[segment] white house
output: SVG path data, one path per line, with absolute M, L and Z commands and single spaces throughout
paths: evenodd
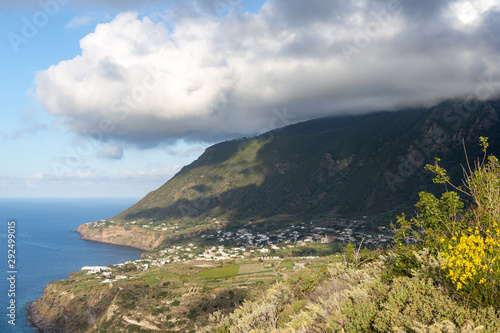
M 83 266 L 81 270 L 89 271 L 88 272 L 88 274 L 92 274 L 95 273 L 100 272 L 107 269 L 107 267 L 105 266 Z

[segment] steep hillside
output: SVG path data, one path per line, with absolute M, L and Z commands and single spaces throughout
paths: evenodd
M 210 314 L 218 310 L 228 313 L 232 311 L 246 300 L 257 296 L 270 285 L 281 278 L 283 273 L 277 269 L 281 260 L 268 258 L 264 263 L 251 258 L 220 261 L 212 261 L 186 260 L 166 263 L 165 254 L 155 253 L 163 257 L 158 260 L 145 259 L 111 266 L 100 272 L 79 271 L 71 274 L 69 279 L 49 283 L 40 299 L 28 305 L 27 312 L 31 324 L 40 332 L 47 333 L 70 332 L 194 332 L 207 321 Z M 295 262 L 305 262 L 300 258 L 294 258 Z M 181 251 L 174 254 L 183 256 Z
M 336 218 L 363 219 L 375 225 L 386 224 L 402 211 L 411 211 L 420 190 L 436 192 L 439 188 L 432 184 L 431 175 L 422 167 L 438 156 L 456 176 L 461 177 L 460 163 L 464 162 L 463 141 L 471 156 L 477 156 L 479 136 L 490 136 L 491 152 L 497 154 L 500 148 L 500 101 L 496 100 L 471 106 L 461 101 L 449 101 L 429 109 L 412 109 L 395 112 L 383 112 L 366 115 L 337 117 L 313 120 L 293 125 L 255 137 L 219 143 L 207 149 L 196 161 L 182 169 L 176 176 L 133 206 L 99 226 L 99 230 L 115 224 L 133 227 L 145 225 L 158 233 L 165 234 L 166 241 L 181 238 L 189 238 L 221 228 L 234 229 L 252 222 L 280 221 L 280 223 L 260 223 L 262 228 L 280 229 L 283 224 L 298 221 L 317 221 L 321 224 L 331 224 Z

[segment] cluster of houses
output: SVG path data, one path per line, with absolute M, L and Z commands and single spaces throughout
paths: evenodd
M 240 229 L 234 233 L 219 231 L 214 235 L 220 242 L 229 241 L 245 245 L 230 247 L 222 245 L 201 249 L 191 243 L 186 246 L 175 246 L 161 250 L 153 254 L 145 254 L 141 260 L 129 261 L 111 266 L 86 266 L 81 268 L 89 274 L 95 274 L 102 278 L 102 283 L 108 283 L 128 278 L 125 274 L 117 275 L 117 268 L 127 267 L 136 270 L 147 270 L 153 267 L 161 266 L 171 263 L 180 263 L 188 261 L 215 261 L 241 259 L 258 256 L 263 259 L 280 259 L 270 253 L 276 250 L 307 245 L 308 243 L 354 242 L 358 242 L 362 240 L 364 244 L 370 244 L 375 245 L 388 242 L 393 238 L 384 227 L 378 227 L 378 234 L 356 231 L 351 228 L 344 228 L 338 230 L 320 227 L 312 227 L 310 235 L 300 232 L 304 226 L 290 226 L 272 237 L 262 233 L 253 233 L 248 229 Z M 279 245 L 273 242 L 279 239 Z
M 88 275 L 93 274 L 98 276 L 102 279 L 101 283 L 108 283 L 117 281 L 121 279 L 126 279 L 127 275 L 115 275 L 119 268 L 127 267 L 139 271 L 144 271 L 153 267 L 162 266 L 171 263 L 180 263 L 188 261 L 215 261 L 247 258 L 251 256 L 259 255 L 266 259 L 281 259 L 277 256 L 269 257 L 270 248 L 257 248 L 248 249 L 244 247 L 233 247 L 227 248 L 223 246 L 214 246 L 210 248 L 203 249 L 203 252 L 191 243 L 187 246 L 176 246 L 164 249 L 154 254 L 147 254 L 144 258 L 134 261 L 129 261 L 115 265 L 109 266 L 84 266 L 81 270 L 86 271 Z M 270 249 L 278 250 L 282 248 L 274 245 Z M 293 247 L 291 244 L 289 247 Z
M 159 225 L 153 222 L 149 222 L 147 223 L 143 222 L 139 223 L 138 221 L 130 221 L 126 222 L 121 222 L 120 225 L 131 226 L 138 226 L 155 231 L 165 231 L 170 230 L 174 232 L 181 227 L 179 224 L 168 225 L 170 224 L 163 223 Z M 115 224 L 115 221 L 111 220 L 103 219 L 102 220 L 86 223 L 95 228 L 103 227 Z
M 117 275 L 112 278 L 111 279 L 112 273 L 113 275 L 112 268 L 109 266 L 85 266 L 80 270 L 87 271 L 87 274 L 98 274 L 103 277 L 102 283 L 109 283 L 117 281 L 122 279 L 126 279 L 128 277 L 124 275 Z
M 213 261 L 237 259 L 244 259 L 256 255 L 264 256 L 270 252 L 269 248 L 226 247 L 222 245 L 212 247 L 196 251 L 198 248 L 192 244 L 190 244 L 186 247 L 176 246 L 159 251 L 156 255 L 151 255 L 146 259 L 142 260 L 148 260 L 152 266 L 159 266 L 174 262 L 184 262 L 188 260 L 203 261 Z M 280 247 L 273 245 L 271 249 L 279 250 Z M 278 259 L 278 257 L 273 257 L 274 259 Z
M 239 246 L 250 247 L 259 247 L 278 244 L 326 243 L 337 242 L 342 243 L 351 242 L 358 243 L 362 241 L 364 244 L 378 246 L 391 241 L 393 236 L 392 232 L 385 227 L 379 227 L 375 228 L 366 226 L 363 220 L 348 220 L 344 219 L 336 221 L 334 226 L 330 227 L 322 227 L 316 226 L 314 222 L 304 222 L 297 224 L 293 224 L 282 230 L 272 231 L 263 231 L 255 232 L 251 230 L 257 227 L 250 222 L 245 227 L 235 231 L 219 230 L 212 234 L 206 234 L 199 236 L 208 240 L 213 240 L 223 244 L 235 244 Z M 125 222 L 125 225 L 134 225 L 160 232 L 169 231 L 175 233 L 180 228 L 180 224 L 173 224 L 146 222 L 130 221 L 132 222 Z M 115 222 L 111 220 L 103 220 L 95 222 L 90 222 L 96 227 L 112 224 Z M 221 222 L 215 221 L 216 225 Z
M 282 230 L 266 232 L 262 231 L 256 232 L 251 231 L 255 226 L 248 223 L 247 227 L 232 231 L 217 230 L 214 234 L 200 236 L 209 240 L 215 240 L 220 244 L 236 244 L 236 246 L 228 247 L 222 245 L 201 249 L 192 244 L 185 246 L 175 246 L 164 249 L 154 254 L 144 255 L 142 259 L 107 267 L 99 266 L 88 266 L 81 268 L 89 274 L 95 274 L 101 277 L 104 284 L 128 278 L 124 275 L 117 275 L 118 269 L 126 265 L 136 270 L 147 270 L 152 267 L 165 265 L 171 263 L 181 263 L 187 261 L 215 261 L 247 258 L 257 256 L 263 259 L 280 259 L 270 253 L 288 247 L 303 246 L 309 243 L 330 243 L 334 242 L 345 243 L 349 242 L 358 243 L 362 242 L 366 245 L 379 246 L 392 241 L 394 231 L 384 227 L 367 227 L 360 221 L 349 221 L 345 220 L 331 228 L 315 226 L 313 222 L 290 225 Z M 162 231 L 179 229 L 179 225 L 167 225 L 163 224 L 154 226 L 154 231 L 159 229 Z M 106 220 L 93 222 L 97 226 L 114 223 L 114 221 Z M 144 224 L 139 225 L 146 227 L 153 227 L 151 222 Z M 126 222 L 133 225 L 138 221 Z
M 311 222 L 308 224 L 305 223 L 293 225 L 283 230 L 268 232 L 254 232 L 249 228 L 243 228 L 234 232 L 218 230 L 215 234 L 200 236 L 203 238 L 215 240 L 220 243 L 231 243 L 239 246 L 254 247 L 269 246 L 277 244 L 296 244 L 303 245 L 309 243 L 330 243 L 335 242 L 344 243 L 351 242 L 358 243 L 362 241 L 364 244 L 377 246 L 392 241 L 393 233 L 384 227 L 379 227 L 371 230 L 365 229 L 360 223 L 355 226 L 345 226 L 333 228 L 317 227 Z
M 86 223 L 88 225 L 90 225 L 95 228 L 101 227 L 108 226 L 115 223 L 115 221 L 111 220 L 107 220 L 103 219 L 98 221 Z

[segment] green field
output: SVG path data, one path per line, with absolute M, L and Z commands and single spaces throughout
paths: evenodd
M 265 266 L 261 264 L 241 264 L 239 270 L 238 275 L 254 274 L 258 273 L 271 271 L 271 269 L 263 267 Z
M 233 277 L 238 275 L 240 269 L 240 265 L 239 264 L 237 265 L 233 265 L 225 267 L 209 269 L 198 273 L 197 276 L 202 277 L 209 279 L 221 279 Z
M 280 263 L 279 268 L 293 268 L 294 264 L 295 263 L 291 260 L 284 260 Z

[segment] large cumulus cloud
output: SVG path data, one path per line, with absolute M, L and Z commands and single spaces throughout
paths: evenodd
M 160 142 L 178 139 L 212 141 L 230 137 L 250 135 L 293 122 L 332 114 L 362 112 L 408 105 L 435 103 L 443 99 L 466 96 L 476 93 L 479 82 L 487 82 L 487 93 L 478 97 L 492 97 L 500 91 L 498 58 L 500 47 L 497 36 L 500 32 L 499 7 L 494 0 L 442 1 L 379 0 L 333 1 L 269 0 L 257 14 L 243 13 L 236 6 L 223 15 L 201 10 L 194 0 L 192 11 L 178 10 L 179 15 L 166 14 L 164 22 L 137 15 L 133 12 L 122 13 L 108 23 L 97 25 L 95 32 L 80 40 L 82 54 L 38 73 L 36 80 L 38 101 L 49 113 L 57 115 L 76 133 L 91 135 L 100 140 L 124 141 L 140 146 L 153 146 Z

